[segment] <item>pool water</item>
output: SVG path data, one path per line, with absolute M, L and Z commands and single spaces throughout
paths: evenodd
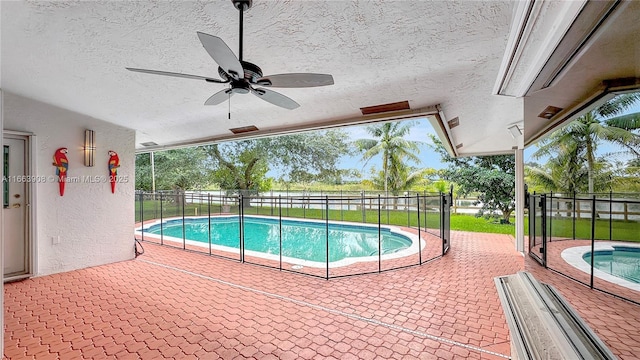
M 614 250 L 595 250 L 594 267 L 599 270 L 635 283 L 640 284 L 640 248 L 619 246 L 613 246 Z M 589 264 L 591 264 L 592 252 L 587 252 L 581 257 Z
M 327 229 L 325 223 L 282 219 L 282 229 L 279 220 L 244 216 L 244 246 L 246 250 L 278 255 L 280 251 L 280 233 L 282 237 L 282 256 L 319 262 L 327 262 Z M 329 223 L 328 231 L 329 253 L 329 261 L 333 262 L 348 258 L 378 256 L 378 227 L 352 225 Z M 209 235 L 212 244 L 234 248 L 240 248 L 240 233 L 239 218 L 235 216 L 211 218 L 211 229 L 209 233 L 209 218 L 192 218 L 184 220 L 184 239 L 209 244 Z M 383 227 L 381 231 L 381 255 L 394 253 L 409 248 L 412 244 L 412 239 Z M 145 232 L 160 235 L 162 225 L 162 235 L 183 239 L 183 224 L 182 219 L 166 221 L 162 224 L 151 225 Z

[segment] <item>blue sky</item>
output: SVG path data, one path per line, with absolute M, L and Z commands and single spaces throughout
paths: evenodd
M 414 166 L 420 168 L 426 167 L 440 169 L 446 166 L 440 162 L 440 158 L 428 145 L 430 142 L 429 134 L 436 134 L 428 120 L 425 118 L 414 121 L 415 125 L 411 129 L 410 133 L 405 139 L 424 143 L 419 146 L 420 152 L 418 155 L 421 160 L 421 164 L 411 164 Z M 369 171 L 372 167 L 381 168 L 382 161 L 380 156 L 371 159 L 366 165 L 362 159 L 360 154 L 355 156 L 345 156 L 340 160 L 339 168 L 346 169 L 355 169 L 362 172 L 364 178 L 368 177 Z M 348 134 L 351 142 L 358 139 L 374 139 L 366 130 L 366 125 L 362 126 L 358 126 L 341 128 Z

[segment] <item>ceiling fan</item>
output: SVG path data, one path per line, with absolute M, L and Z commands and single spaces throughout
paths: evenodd
M 218 72 L 222 80 L 204 76 L 135 68 L 125 68 L 131 71 L 151 74 L 195 79 L 213 83 L 228 83 L 229 87 L 214 94 L 206 100 L 205 105 L 217 105 L 228 99 L 234 94 L 245 94 L 250 92 L 269 103 L 291 110 L 300 106 L 297 102 L 282 94 L 271 90 L 254 86 L 288 88 L 298 88 L 323 86 L 335 84 L 332 75 L 311 73 L 289 73 L 263 76 L 262 70 L 256 65 L 243 60 L 243 13 L 252 6 L 252 0 L 232 0 L 233 5 L 239 10 L 239 57 L 236 56 L 221 38 L 200 32 L 196 33 L 205 49 L 218 65 Z

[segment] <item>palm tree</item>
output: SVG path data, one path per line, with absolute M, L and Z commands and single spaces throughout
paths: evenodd
M 579 153 L 572 148 L 564 147 L 558 150 L 555 157 L 549 159 L 547 163 L 541 166 L 537 164 L 533 165 L 527 165 L 525 168 L 525 175 L 527 179 L 527 183 L 545 192 L 554 192 L 569 195 L 586 190 L 586 186 L 588 181 L 586 168 L 582 167 L 578 159 L 576 159 Z
M 385 194 L 389 189 L 389 182 L 401 178 L 400 173 L 404 171 L 405 159 L 419 164 L 420 160 L 416 154 L 419 153 L 417 142 L 404 139 L 404 136 L 408 134 L 413 123 L 388 122 L 380 125 L 367 126 L 366 131 L 377 139 L 359 139 L 354 142 L 359 151 L 364 152 L 362 157 L 365 162 L 365 167 L 369 160 L 370 160 L 378 155 L 382 154 L 382 168 Z
M 638 135 L 640 135 L 640 112 L 638 112 L 619 116 L 607 119 L 604 123 L 608 126 L 613 126 L 624 129 Z M 631 141 L 626 143 L 621 143 L 624 149 L 629 153 L 633 154 L 635 157 L 635 159 L 631 161 L 640 162 L 640 136 L 635 136 L 635 141 Z
M 395 196 L 393 205 L 393 209 L 397 209 L 398 195 L 404 190 L 408 190 L 417 185 L 428 173 L 431 170 L 427 168 L 421 169 L 415 169 L 402 163 L 397 171 L 391 176 L 385 177 L 383 171 L 380 171 L 372 180 L 373 187 L 379 189 L 384 187 L 384 180 L 387 179 L 388 190 Z
M 556 156 L 573 158 L 575 162 L 586 161 L 588 184 L 588 192 L 593 194 L 595 186 L 594 181 L 596 175 L 596 151 L 600 141 L 607 141 L 618 144 L 629 151 L 639 156 L 636 147 L 640 142 L 640 136 L 634 132 L 633 125 L 637 126 L 639 113 L 605 119 L 625 111 L 640 99 L 640 93 L 620 95 L 597 108 L 587 113 L 555 133 L 549 138 L 543 141 L 538 150 L 533 155 L 536 159 L 545 156 Z

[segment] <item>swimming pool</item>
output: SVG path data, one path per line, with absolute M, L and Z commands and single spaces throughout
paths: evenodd
M 611 275 L 622 278 L 635 283 L 640 284 L 640 248 L 624 246 L 612 246 L 613 250 L 598 250 L 594 251 L 594 268 L 605 272 Z M 592 252 L 588 252 L 583 255 L 584 261 L 591 265 Z
M 561 255 L 563 259 L 573 266 L 589 274 L 593 255 L 594 269 L 594 276 L 610 282 L 636 290 L 640 292 L 640 246 L 632 244 L 623 244 L 611 242 L 602 242 L 594 244 L 594 251 L 592 255 L 591 246 L 581 246 L 569 248 L 564 250 Z
M 325 267 L 327 262 L 327 223 L 323 221 L 290 219 L 282 218 L 282 228 L 278 219 L 258 216 L 244 216 L 243 223 L 245 253 L 271 259 L 279 258 L 281 245 L 283 260 L 312 267 Z M 240 245 L 240 220 L 238 216 L 217 216 L 215 217 L 191 217 L 185 219 L 184 224 L 181 218 L 145 225 L 144 232 L 145 236 L 159 237 L 161 233 L 165 240 L 182 242 L 183 230 L 187 244 L 198 246 L 209 247 L 209 238 L 214 249 L 238 253 Z M 332 266 L 343 266 L 359 261 L 367 261 L 378 260 L 378 227 L 364 224 L 328 222 L 329 260 Z M 380 230 L 381 242 L 381 258 L 386 259 L 396 258 L 418 253 L 418 240 L 416 236 L 393 226 L 382 226 Z

